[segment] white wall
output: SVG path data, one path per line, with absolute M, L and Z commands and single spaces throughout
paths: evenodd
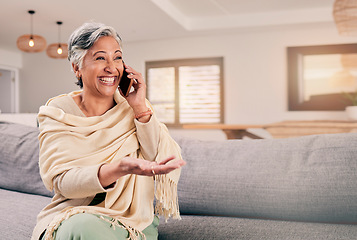
M 22 67 L 22 56 L 20 51 L 17 52 L 0 49 L 0 65 L 18 69 Z
M 287 70 L 286 47 L 291 46 L 300 46 L 347 43 L 353 43 L 355 39 L 350 37 L 342 37 L 338 35 L 335 27 L 333 23 L 328 24 L 280 27 L 247 30 L 234 33 L 211 35 L 204 35 L 196 37 L 144 42 L 124 42 L 124 56 L 126 63 L 145 74 L 145 61 L 156 60 L 224 56 L 225 112 L 225 123 L 230 124 L 262 124 L 288 120 L 342 119 L 347 119 L 345 113 L 341 111 L 331 112 L 287 112 Z M 34 112 L 38 110 L 39 105 L 43 104 L 47 98 L 65 92 L 71 91 L 78 88 L 73 84 L 75 80 L 67 60 L 51 60 L 44 54 L 24 54 L 23 69 L 21 73 L 21 112 Z M 187 133 L 205 137 L 201 131 L 186 131 Z M 225 138 L 220 132 L 215 131 L 213 135 Z M 208 136 L 212 136 L 211 131 Z
M 23 53 L 23 58 L 24 66 L 20 73 L 20 112 L 25 113 L 37 113 L 40 106 L 46 103 L 48 99 L 57 95 L 79 89 L 77 85 L 75 85 L 76 80 L 72 71 L 68 59 L 53 59 L 48 57 L 44 51 L 40 53 Z

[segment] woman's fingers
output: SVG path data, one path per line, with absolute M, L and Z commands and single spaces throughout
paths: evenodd
M 160 165 L 164 165 L 172 160 L 176 159 L 175 158 L 175 156 L 171 156 L 167 158 L 160 162 L 157 163 Z
M 134 79 L 135 83 L 135 84 L 140 83 L 144 83 L 143 78 L 141 73 L 136 71 L 131 67 L 125 64 L 125 71 L 130 74 L 128 74 L 128 77 Z
M 176 159 L 173 157 L 169 157 L 171 158 L 168 158 L 158 164 L 154 165 L 151 166 L 151 172 L 153 175 L 166 174 L 185 165 L 186 163 L 184 160 L 180 159 L 176 161 L 172 162 L 169 162 L 174 159 Z
M 145 105 L 146 93 L 146 85 L 142 75 L 140 72 L 138 72 L 131 67 L 125 64 L 125 70 L 128 74 L 129 79 L 130 78 L 135 80 L 132 86 L 134 89 L 134 91 L 131 91 L 129 95 L 126 98 L 130 106 L 139 106 Z
M 180 159 L 173 161 L 176 158 L 173 156 L 171 156 L 158 163 L 156 162 L 152 162 L 142 159 L 133 158 L 129 157 L 124 158 L 121 162 L 121 169 L 129 174 L 134 174 L 148 176 L 152 176 L 157 175 L 166 174 L 185 165 L 186 163 L 184 160 Z

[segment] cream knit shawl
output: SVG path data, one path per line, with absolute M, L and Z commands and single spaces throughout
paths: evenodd
M 69 169 L 120 161 L 125 156 L 143 158 L 137 138 L 133 111 L 126 101 L 117 91 L 114 96 L 117 105 L 101 116 L 89 117 L 82 117 L 69 114 L 58 108 L 46 105 L 40 108 L 38 118 L 40 126 L 40 158 L 39 162 L 42 179 L 47 189 L 53 190 L 53 179 L 58 175 L 63 173 Z M 70 207 L 65 209 L 56 216 L 47 228 L 46 236 L 50 239 L 54 230 L 56 230 L 62 221 L 77 213 L 85 212 L 110 216 L 120 221 L 129 231 L 131 238 L 135 239 L 143 229 L 152 223 L 154 214 L 153 200 L 155 191 L 156 202 L 155 213 L 167 217 L 180 218 L 177 197 L 177 186 L 180 173 L 179 169 L 165 175 L 157 175 L 154 182 L 154 177 L 141 176 L 132 174 L 124 176 L 118 179 L 113 190 L 107 192 L 105 200 L 105 207 L 87 206 Z M 166 126 L 160 123 L 160 129 L 158 149 L 155 161 L 160 161 L 171 155 L 181 158 L 179 146 L 170 138 Z

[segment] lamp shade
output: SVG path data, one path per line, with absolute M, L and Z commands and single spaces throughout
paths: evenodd
M 20 36 L 17 40 L 17 47 L 21 50 L 25 52 L 39 52 L 43 51 L 46 47 L 46 40 L 42 36 L 36 35 L 27 34 Z
M 68 45 L 64 43 L 53 43 L 55 44 L 50 44 L 47 48 L 46 52 L 49 57 L 59 59 L 63 58 L 67 58 L 68 56 Z
M 357 0 L 335 0 L 335 2 L 333 8 L 333 15 L 337 29 L 340 35 L 357 35 Z
M 68 54 L 68 45 L 64 43 L 61 43 L 61 39 L 60 38 L 61 34 L 60 27 L 61 26 L 63 22 L 61 21 L 57 21 L 58 29 L 58 43 L 50 44 L 47 48 L 46 52 L 49 57 L 59 59 L 63 58 L 67 58 Z
M 39 52 L 43 51 L 46 47 L 46 39 L 41 36 L 33 34 L 33 16 L 35 13 L 35 11 L 33 10 L 29 10 L 28 13 L 30 14 L 31 20 L 31 34 L 27 34 L 20 36 L 17 40 L 17 47 L 21 50 L 25 52 Z

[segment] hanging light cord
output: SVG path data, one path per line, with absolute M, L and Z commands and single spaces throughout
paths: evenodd
M 61 31 L 60 27 L 62 23 L 61 21 L 57 21 L 58 27 L 58 41 L 59 45 L 61 41 Z
M 28 13 L 29 13 L 31 17 L 30 22 L 31 26 L 30 30 L 31 32 L 30 36 L 31 35 L 32 38 L 33 34 L 33 14 L 35 14 L 35 11 L 33 10 L 29 10 Z

